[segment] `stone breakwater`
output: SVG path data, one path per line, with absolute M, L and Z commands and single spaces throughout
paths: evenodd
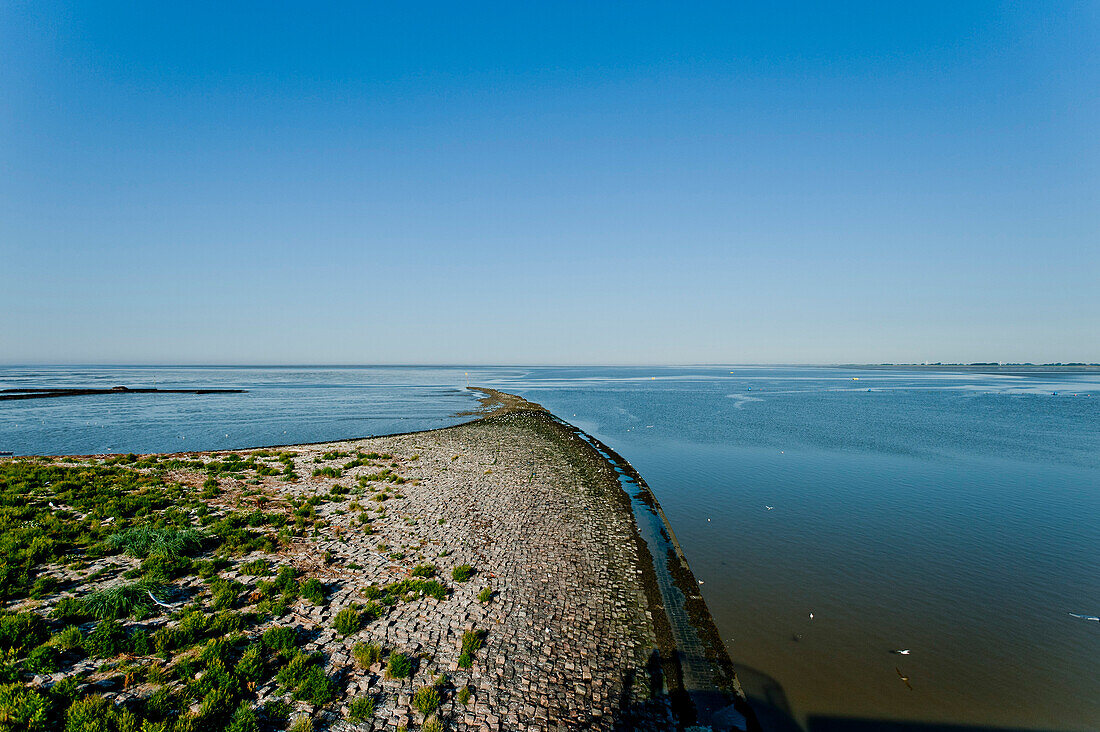
M 618 507 L 613 486 L 586 473 L 543 415 L 514 412 L 446 430 L 310 448 L 316 451 L 353 448 L 419 458 L 402 464 L 401 475 L 419 484 L 401 487 L 403 498 L 387 500 L 387 518 L 372 522 L 376 534 L 358 537 L 349 520 L 345 540 L 318 541 L 306 549 L 315 556 L 328 550 L 363 569 L 330 578 L 343 587 L 327 608 L 316 609 L 311 620 L 324 629 L 341 606 L 358 600 L 357 587 L 404 578 L 418 561 L 435 561 L 447 577 L 451 568 L 468 564 L 476 569 L 475 579 L 457 586 L 447 601 L 425 600 L 404 605 L 385 620 L 342 642 L 328 629 L 318 639 L 319 647 L 344 646 L 331 655 L 335 664 L 350 665 L 350 643 L 364 639 L 428 658 L 459 687 L 466 685 L 474 691 L 467 705 L 453 699 L 443 715 L 457 729 L 609 729 L 628 725 L 672 730 L 671 708 L 654 690 L 646 667 L 656 644 L 629 519 Z M 371 669 L 347 675 L 360 694 L 380 690 L 383 701 L 376 715 L 392 728 L 415 721 L 406 704 L 421 680 L 388 681 Z M 470 630 L 488 631 L 472 669 L 464 670 L 458 665 L 462 634 Z M 379 552 L 378 543 L 412 553 L 401 563 Z M 488 587 L 494 596 L 482 604 L 476 595 Z
M 237 608 L 259 621 L 245 632 L 258 638 L 271 628 L 293 627 L 302 654 L 315 654 L 334 691 L 316 703 L 280 677 L 261 677 L 242 704 L 256 708 L 261 725 L 278 728 L 309 720 L 315 729 L 593 730 L 682 728 L 696 719 L 678 662 L 681 653 L 662 604 L 652 561 L 620 482 L 622 472 L 575 430 L 539 408 L 507 395 L 486 391 L 486 417 L 455 427 L 420 433 L 278 448 L 283 472 L 263 468 L 270 452 L 255 451 L 255 475 L 240 469 L 221 474 L 217 491 L 207 491 L 199 514 L 279 508 L 312 526 L 271 547 L 235 556 L 216 576 L 241 590 Z M 29 610 L 49 618 L 63 595 L 81 595 L 118 585 L 146 565 L 129 556 L 114 554 L 80 565 L 54 565 L 46 571 L 64 592 L 42 600 L 8 604 L 8 610 Z M 71 676 L 118 708 L 144 704 L 160 690 L 146 669 L 120 685 L 111 664 L 91 657 L 33 679 L 29 686 L 44 689 Z M 201 604 L 212 579 L 184 574 L 167 587 L 148 618 L 122 620 L 130 633 L 172 629 L 181 619 L 158 604 Z M 292 567 L 299 581 L 320 583 L 324 599 L 289 598 L 274 612 L 263 598 L 270 590 L 257 567 Z M 209 465 L 225 460 L 225 453 L 184 455 L 159 475 L 185 487 L 209 485 Z M 183 699 L 196 681 L 171 682 L 171 670 L 154 675 Z M 408 671 L 395 673 L 386 659 L 399 655 L 410 661 Z M 200 719 L 207 709 L 198 699 L 182 712 Z M 735 702 L 734 686 L 703 690 Z M 264 710 L 289 709 L 281 721 Z M 73 464 L 104 462 L 103 458 L 73 459 Z M 384 590 L 410 581 L 412 590 Z M 127 664 L 146 663 L 132 653 Z M 433 577 L 436 591 L 421 583 Z

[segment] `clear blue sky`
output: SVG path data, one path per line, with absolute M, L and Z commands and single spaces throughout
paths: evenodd
M 0 15 L 0 362 L 219 363 L 611 363 L 1100 360 L 1100 4 L 1095 2 L 895 3 L 861 3 L 348 3 L 110 3 L 2 2 Z

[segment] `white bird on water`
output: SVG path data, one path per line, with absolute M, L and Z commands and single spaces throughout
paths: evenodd
M 774 508 L 773 506 L 765 505 L 766 510 L 773 510 Z
M 908 649 L 899 649 L 901 650 L 896 650 L 892 651 L 892 653 L 900 655 L 909 655 L 911 651 Z
M 812 611 L 809 614 L 809 619 L 812 621 L 814 619 L 814 615 Z

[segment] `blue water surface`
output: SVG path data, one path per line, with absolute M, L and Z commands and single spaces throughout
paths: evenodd
M 747 690 L 772 729 L 841 730 L 859 720 L 900 720 L 919 730 L 934 724 L 963 724 L 985 729 L 1100 730 L 1100 692 L 1097 688 L 1100 626 L 1068 614 L 1100 615 L 1100 372 L 1068 369 L 967 371 L 817 367 L 453 367 L 328 368 L 11 367 L 0 369 L 0 388 L 39 386 L 219 387 L 248 389 L 246 394 L 75 397 L 0 403 L 0 450 L 45 454 L 236 449 L 410 431 L 458 423 L 477 402 L 466 381 L 519 393 L 597 436 L 627 458 L 648 481 L 674 527 Z

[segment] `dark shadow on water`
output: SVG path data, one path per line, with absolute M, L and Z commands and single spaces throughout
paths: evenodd
M 765 732 L 804 732 L 802 728 L 795 720 L 784 690 L 777 680 L 765 673 L 750 667 L 735 663 L 734 668 L 739 681 L 751 707 L 756 716 L 761 728 Z
M 823 716 L 811 716 L 808 720 L 807 732 L 1048 732 L 1050 731 L 1025 728 L 926 722 L 884 720 Z
M 914 721 L 873 719 L 850 717 L 815 715 L 808 717 L 806 728 L 802 727 L 795 718 L 782 685 L 771 676 L 754 668 L 735 664 L 736 673 L 751 707 L 755 713 L 763 732 L 1051 732 L 1053 730 L 1026 728 Z

